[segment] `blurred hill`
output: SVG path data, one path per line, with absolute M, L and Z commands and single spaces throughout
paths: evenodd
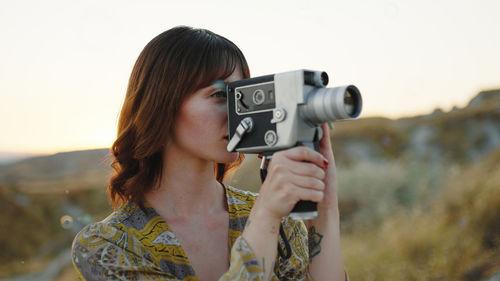
M 340 203 L 343 235 L 348 237 L 343 243 L 346 266 L 354 280 L 480 280 L 500 270 L 500 223 L 500 172 L 498 168 L 500 156 L 500 89 L 480 92 L 463 108 L 455 108 L 448 113 L 438 109 L 429 114 L 392 120 L 385 118 L 362 118 L 356 121 L 336 122 L 331 135 L 338 171 Z M 111 171 L 109 149 L 67 152 L 48 156 L 35 157 L 0 166 L 0 229 L 9 229 L 0 233 L 0 278 L 42 270 L 61 253 L 68 249 L 75 234 L 82 226 L 105 217 L 111 210 L 105 195 L 106 183 Z M 248 154 L 243 164 L 228 180 L 233 186 L 256 191 L 260 185 L 258 168 L 261 160 Z M 68 263 L 61 276 L 70 276 L 66 280 L 76 279 Z M 396 245 L 389 249 L 385 245 Z
M 0 151 L 0 166 L 17 162 L 21 160 L 38 156 L 43 156 L 39 154 L 27 153 L 10 152 Z
M 483 91 L 472 99 L 467 107 L 460 109 L 455 107 L 451 112 L 444 112 L 439 109 L 428 115 L 392 120 L 381 118 L 362 119 L 355 122 L 342 122 L 338 123 L 332 135 L 334 142 L 335 155 L 340 163 L 350 163 L 358 161 L 369 161 L 376 162 L 398 158 L 405 157 L 420 161 L 433 162 L 455 162 L 462 163 L 473 162 L 486 156 L 500 146 L 500 90 Z
M 110 164 L 109 149 L 97 149 L 91 150 L 59 153 L 48 156 L 42 156 L 30 158 L 6 165 L 0 166 L 0 184 L 7 186 L 17 187 L 23 191 L 35 193 L 56 191 L 62 187 L 66 190 L 73 190 L 81 188 L 87 188 L 90 186 L 102 186 L 111 171 Z

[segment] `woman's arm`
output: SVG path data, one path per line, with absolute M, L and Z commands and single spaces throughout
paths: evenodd
M 324 180 L 325 185 L 324 196 L 323 200 L 318 203 L 318 216 L 315 220 L 308 221 L 309 238 L 310 272 L 314 280 L 320 281 L 323 280 L 344 280 L 345 276 L 343 260 L 341 252 L 340 235 L 340 224 L 338 204 L 336 170 L 332 148 L 330 140 L 328 127 L 323 124 L 323 137 L 320 142 L 320 153 L 327 159 L 329 163 Z
M 277 253 L 277 248 L 279 228 L 280 220 L 277 221 L 271 217 L 267 216 L 257 208 L 255 212 L 252 211 L 248 219 L 242 236 L 250 246 L 254 253 L 257 260 L 262 268 L 264 279 L 262 280 L 270 280 L 272 274 Z
M 345 280 L 345 276 L 343 260 L 341 253 L 339 222 L 339 211 L 331 210 L 329 211 L 320 211 L 318 217 L 314 220 L 308 222 L 308 233 L 310 261 L 310 273 L 314 280 L 318 281 L 325 280 Z

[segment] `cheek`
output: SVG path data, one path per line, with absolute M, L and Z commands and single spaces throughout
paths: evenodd
M 224 103 L 223 105 L 219 105 L 215 111 L 213 112 L 215 116 L 214 118 L 216 118 L 219 123 L 224 123 L 224 125 L 227 121 L 227 107 Z
M 180 116 L 179 121 L 177 125 L 177 132 L 179 133 L 179 137 L 186 137 L 195 138 L 200 141 L 204 136 L 208 137 L 208 136 L 216 134 L 220 134 L 221 127 L 227 126 L 226 120 L 227 118 L 225 111 L 223 112 L 214 108 L 212 110 L 206 109 L 202 109 L 198 108 L 195 110 L 190 110 L 185 112 Z

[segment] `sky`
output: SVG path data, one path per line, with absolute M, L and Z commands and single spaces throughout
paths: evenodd
M 185 25 L 209 29 L 233 41 L 245 54 L 253 77 L 300 69 L 325 70 L 330 76 L 330 87 L 352 84 L 360 89 L 363 99 L 362 118 L 377 116 L 396 118 L 427 114 L 438 108 L 448 112 L 455 106 L 462 107 L 481 90 L 500 88 L 500 18 L 500 0 L 403 0 L 297 1 L 293 0 L 205 1 L 52 0 L 20 0 L 12 1 L 0 0 L 0 152 L 21 153 L 51 153 L 83 149 L 110 147 L 116 135 L 116 127 L 130 72 L 141 50 L 153 37 L 174 26 Z

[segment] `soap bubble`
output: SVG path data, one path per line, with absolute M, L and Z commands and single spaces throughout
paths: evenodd
M 65 215 L 60 218 L 60 221 L 61 225 L 64 229 L 68 229 L 72 227 L 73 223 L 73 219 L 72 217 L 68 215 Z

